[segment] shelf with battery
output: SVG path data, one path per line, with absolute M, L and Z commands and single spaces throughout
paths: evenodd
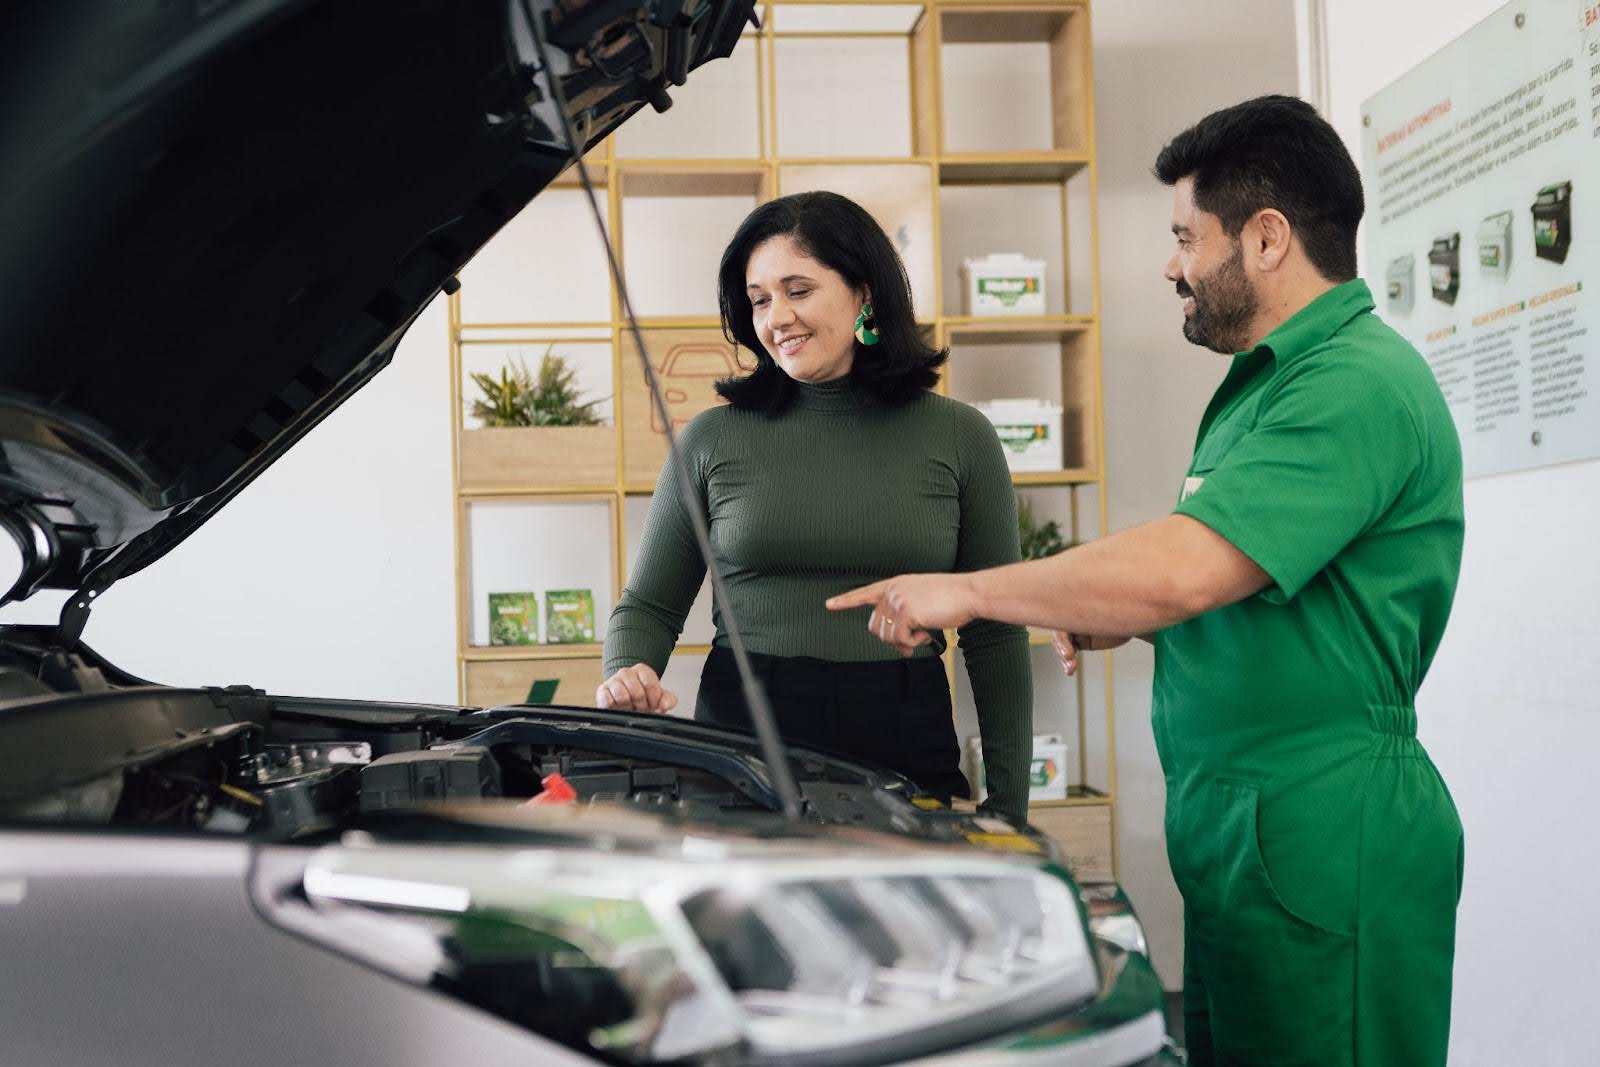
M 615 493 L 576 493 L 561 495 L 461 497 L 456 514 L 460 551 L 458 587 L 459 649 L 464 700 L 470 704 L 533 703 L 589 704 L 600 673 L 599 659 L 605 621 L 621 583 L 616 560 L 618 511 Z
M 771 196 L 824 187 L 858 199 L 875 215 L 905 257 L 924 331 L 954 352 L 941 391 L 978 401 L 1039 392 L 1033 378 L 1057 383 L 1040 394 L 1065 408 L 1062 459 L 1050 469 L 1015 473 L 1019 489 L 1099 530 L 1103 525 L 1093 205 L 1094 171 L 1088 8 L 1082 3 L 790 3 L 763 4 L 763 26 L 728 59 L 696 72 L 665 113 L 643 112 L 592 154 L 592 176 L 668 401 L 668 420 L 680 427 L 716 400 L 714 381 L 747 365 L 723 337 L 712 298 L 713 258 L 744 211 Z M 468 503 L 555 501 L 580 492 L 615 509 L 613 591 L 619 591 L 666 452 L 660 417 L 649 405 L 628 324 L 607 276 L 603 251 L 570 170 L 529 212 L 548 211 L 543 226 L 508 227 L 463 274 L 452 325 L 453 350 L 460 356 L 480 344 L 578 336 L 611 346 L 612 381 L 593 390 L 611 394 L 616 466 L 610 477 L 576 482 L 564 474 L 493 490 L 460 482 L 457 500 Z M 1103 693 L 1104 727 L 1095 711 L 1101 691 L 1057 692 L 1045 674 L 1060 675 L 1041 634 L 1029 648 L 1040 690 L 1040 716 L 1076 742 L 1082 718 L 1090 735 L 1105 735 L 1103 763 L 1073 777 L 1067 801 L 1040 804 L 1038 816 L 1100 819 L 1050 831 L 1061 838 L 1090 833 L 1095 857 L 1110 857 L 1115 796 L 1110 687 Z M 958 284 L 961 259 L 1014 250 L 1049 263 L 1050 304 L 1035 315 L 997 317 L 965 314 Z M 554 663 L 575 665 L 561 698 L 584 704 L 601 667 L 599 648 L 537 648 L 529 654 L 472 646 L 463 638 L 463 695 L 514 699 L 532 670 Z M 700 662 L 709 651 L 709 613 L 701 600 L 668 667 L 688 713 Z M 550 536 L 530 529 L 526 547 L 537 555 L 553 551 Z M 1008 350 L 1015 375 L 1010 384 L 992 374 Z M 472 581 L 473 568 L 463 549 L 462 583 Z M 487 671 L 501 666 L 520 671 L 498 680 Z

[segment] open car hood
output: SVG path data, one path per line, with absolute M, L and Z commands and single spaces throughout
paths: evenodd
M 573 160 L 527 18 L 540 19 L 578 138 L 587 149 L 647 102 L 664 108 L 667 88 L 703 62 L 731 53 L 754 0 L 198 0 L 188 3 L 111 2 L 25 5 L 6 13 L 0 33 L 0 489 L 0 521 L 22 549 L 23 573 L 4 600 L 22 599 L 42 587 L 77 589 L 62 619 L 65 636 L 74 641 L 94 595 L 168 551 L 386 364 L 408 325 L 474 253 Z

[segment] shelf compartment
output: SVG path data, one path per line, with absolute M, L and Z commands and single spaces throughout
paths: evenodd
M 964 316 L 966 287 L 962 271 L 964 261 L 996 253 L 1016 253 L 1044 263 L 1045 310 L 1048 316 L 1060 317 L 1070 308 L 1065 187 L 1061 184 L 1014 184 L 941 185 L 939 190 L 944 312 L 950 316 Z
M 804 157 L 903 158 L 913 153 L 913 109 L 910 34 L 883 37 L 773 37 L 769 43 L 774 59 L 775 104 L 773 111 L 776 156 L 785 160 Z
M 1098 450 L 1098 376 L 1095 328 L 1075 323 L 1008 323 L 946 329 L 952 355 L 945 372 L 950 395 L 966 402 L 984 402 L 1011 397 L 1033 397 L 1062 407 L 1063 468 L 1059 470 L 1014 473 L 1014 481 L 1019 485 L 1070 484 L 1098 480 L 1100 469 Z
M 549 703 L 588 708 L 594 706 L 594 694 L 601 681 L 602 663 L 598 656 L 564 658 L 548 657 L 530 657 L 522 659 L 470 659 L 462 664 L 465 697 L 463 702 L 470 706 L 489 706 L 526 703 L 534 683 L 541 681 L 556 681 L 555 694 Z
M 461 618 L 466 622 L 464 640 L 470 652 L 482 651 L 493 657 L 521 654 L 536 657 L 558 655 L 543 649 L 558 649 L 582 659 L 603 642 L 605 626 L 619 585 L 616 542 L 617 496 L 609 493 L 556 496 L 498 497 L 465 497 L 460 505 L 461 555 L 459 582 Z M 489 593 L 533 593 L 537 598 L 540 645 L 490 645 Z M 549 643 L 546 620 L 550 590 L 589 589 L 594 597 L 595 642 L 568 645 Z
M 610 276 L 605 241 L 596 230 L 585 192 L 569 188 L 550 188 L 538 196 L 485 245 L 461 271 L 460 310 L 462 323 L 497 324 L 608 322 L 612 321 Z
M 722 402 L 714 390 L 717 379 L 746 373 L 753 365 L 752 358 L 727 341 L 718 330 L 701 329 L 691 330 L 641 330 L 650 361 L 666 399 L 672 424 L 680 432 L 696 414 Z M 622 338 L 620 414 L 623 457 L 623 482 L 631 490 L 654 485 L 669 453 L 665 430 L 651 398 L 631 335 Z
M 761 155 L 761 112 L 764 92 L 763 57 L 757 33 L 746 31 L 730 56 L 699 68 L 686 84 L 668 89 L 673 105 L 664 113 L 647 106 L 613 134 L 616 158 L 623 161 L 645 157 L 757 157 Z
M 1090 150 L 1092 82 L 1087 57 L 1089 50 L 1088 11 L 1082 6 L 938 6 L 942 105 L 943 109 L 942 155 L 1007 152 L 1060 152 L 1082 154 Z
M 928 319 L 936 309 L 935 194 L 931 165 L 914 163 L 886 164 L 868 163 L 860 164 L 783 164 L 778 168 L 779 195 L 815 190 L 829 190 L 854 200 L 876 219 L 900 254 L 910 279 L 914 308 L 919 318 Z
M 461 358 L 462 429 L 459 441 L 458 478 L 462 492 L 501 491 L 527 485 L 564 487 L 614 485 L 616 478 L 616 431 L 613 421 L 614 399 L 612 349 L 609 337 L 603 341 L 526 339 L 513 343 L 487 341 L 463 346 Z M 596 402 L 590 411 L 601 420 L 598 425 L 553 427 L 486 427 L 471 413 L 473 401 L 483 396 L 471 376 L 477 372 L 496 379 L 504 368 L 525 368 L 536 379 L 545 354 L 562 357 L 573 373 L 580 400 Z
M 766 194 L 768 169 L 759 164 L 729 168 L 655 166 L 624 166 L 618 170 L 621 210 L 621 242 L 623 266 L 634 311 L 640 317 L 708 317 L 717 315 L 716 283 L 718 266 L 727 240 Z

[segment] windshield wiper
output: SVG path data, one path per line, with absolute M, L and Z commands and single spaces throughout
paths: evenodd
M 669 447 L 668 463 L 679 482 L 682 498 L 688 502 L 699 498 L 694 481 L 680 449 L 671 416 L 651 362 L 614 247 L 607 236 L 603 217 L 573 125 L 562 84 L 551 62 L 545 31 L 534 13 L 530 0 L 520 0 L 520 6 L 537 50 L 542 74 L 556 105 L 564 139 L 574 161 L 604 246 L 609 266 L 657 414 L 666 430 Z M 711 582 L 712 590 L 738 671 L 747 708 L 784 815 L 793 820 L 800 816 L 800 795 L 766 693 L 753 672 L 724 581 L 713 552 L 705 517 L 697 508 L 686 506 L 695 540 Z

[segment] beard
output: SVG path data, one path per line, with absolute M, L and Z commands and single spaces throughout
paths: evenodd
M 1195 311 L 1185 318 L 1182 329 L 1186 340 L 1222 354 L 1231 354 L 1241 351 L 1250 344 L 1249 329 L 1259 310 L 1259 300 L 1243 267 L 1242 245 L 1235 240 L 1231 256 L 1207 277 L 1196 281 L 1193 289 L 1181 278 L 1176 284 L 1178 295 L 1194 298 Z

